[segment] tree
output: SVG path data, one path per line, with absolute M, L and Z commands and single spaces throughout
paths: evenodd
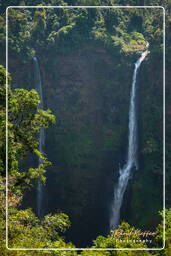
M 24 191 L 24 189 L 29 187 L 33 184 L 33 180 L 40 180 L 45 183 L 45 177 L 44 175 L 46 166 L 50 164 L 46 157 L 37 149 L 38 145 L 38 134 L 41 128 L 47 128 L 49 124 L 55 123 L 55 117 L 49 109 L 45 111 L 38 108 L 40 101 L 38 93 L 34 90 L 28 91 L 24 89 L 18 89 L 12 90 L 10 86 L 11 80 L 10 74 L 8 74 L 8 147 L 8 191 L 8 216 L 9 238 L 9 247 L 21 248 L 28 247 L 32 248 L 41 247 L 74 247 L 71 243 L 67 244 L 61 234 L 71 225 L 67 215 L 63 213 L 50 214 L 45 216 L 43 220 L 39 220 L 32 211 L 31 209 L 19 210 L 17 209 L 21 202 Z M 6 98 L 6 71 L 4 67 L 0 65 L 0 140 L 0 187 L 1 191 L 0 198 L 0 234 L 1 250 L 4 256 L 7 252 L 4 246 L 5 244 L 5 164 L 5 146 L 6 142 L 4 134 L 5 134 L 6 122 Z M 18 166 L 22 159 L 28 152 L 33 153 L 38 157 L 42 159 L 42 163 L 36 168 L 30 168 L 25 170 L 21 167 Z M 19 255 L 17 251 L 11 254 L 14 255 Z M 42 253 L 37 252 L 36 254 L 41 255 Z M 28 255 L 26 252 L 21 255 Z M 57 252 L 53 255 L 59 255 Z
M 47 159 L 38 149 L 38 135 L 41 128 L 48 128 L 49 124 L 55 124 L 55 117 L 48 108 L 46 111 L 39 109 L 39 105 L 40 101 L 38 93 L 34 90 L 28 91 L 24 89 L 19 89 L 11 90 L 10 83 L 11 79 L 9 74 L 8 99 L 8 173 L 10 177 L 16 177 L 12 180 L 15 181 L 15 185 L 17 184 L 23 188 L 28 185 L 31 185 L 32 180 L 41 180 L 43 183 L 45 180 L 45 167 L 51 163 Z M 5 69 L 0 65 L 0 81 L 1 85 L 0 90 L 0 122 L 1 120 L 0 129 L 1 142 L 0 145 L 0 172 L 3 177 L 5 176 L 5 160 L 6 162 L 5 153 L 5 145 L 6 143 L 4 134 L 5 134 L 6 123 L 5 98 L 6 93 L 5 82 Z M 38 157 L 42 159 L 42 163 L 36 168 L 30 168 L 27 170 L 19 169 L 19 160 L 20 162 L 29 151 L 34 154 Z

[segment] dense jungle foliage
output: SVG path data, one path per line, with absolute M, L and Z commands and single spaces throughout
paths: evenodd
M 8 161 L 9 248 L 70 248 L 79 247 L 104 248 L 142 248 L 163 246 L 162 204 L 163 200 L 163 63 L 163 8 L 139 9 L 55 8 L 24 9 L 8 8 L 8 45 L 9 49 L 8 102 L 8 138 L 9 142 Z M 6 75 L 5 70 L 5 12 L 7 7 L 13 5 L 30 5 L 69 6 L 102 5 L 100 0 L 34 0 L 9 0 L 0 2 L 0 46 L 3 50 L 0 54 L 1 59 L 0 74 L 0 202 L 0 247 L 2 255 L 84 255 L 101 256 L 144 255 L 169 256 L 171 249 L 171 210 L 166 210 L 166 249 L 159 251 L 29 251 L 9 250 L 5 248 L 5 167 L 6 163 L 5 130 L 5 94 Z M 148 41 L 150 53 L 142 66 L 139 76 L 138 109 L 139 134 L 139 169 L 130 181 L 121 211 L 121 223 L 118 229 L 109 234 L 109 214 L 113 188 L 118 176 L 119 164 L 124 164 L 127 147 L 127 130 L 130 86 L 135 61 L 147 47 Z M 171 137 L 170 133 L 171 123 L 171 103 L 170 74 L 171 57 L 170 53 L 171 41 L 171 1 L 130 0 L 129 5 L 153 5 L 165 7 L 166 13 L 166 201 L 166 208 L 171 208 Z M 38 59 L 43 83 L 45 110 L 39 109 L 40 97 L 34 88 L 32 59 L 35 55 Z M 38 180 L 44 184 L 44 218 L 40 220 L 36 215 L 35 187 Z M 41 128 L 46 129 L 45 155 L 38 151 L 38 135 Z M 139 234 L 134 232 L 138 230 L 152 230 L 155 234 L 151 244 L 145 242 Z M 103 5 L 127 5 L 127 0 L 104 0 Z M 37 167 L 38 158 L 43 160 Z

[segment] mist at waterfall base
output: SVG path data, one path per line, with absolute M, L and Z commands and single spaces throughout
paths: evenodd
M 117 228 L 120 218 L 120 212 L 123 200 L 124 194 L 126 190 L 129 180 L 132 176 L 132 172 L 134 168 L 138 171 L 138 164 L 137 151 L 138 147 L 137 132 L 137 114 L 136 112 L 137 108 L 136 104 L 137 86 L 137 75 L 141 64 L 149 52 L 148 49 L 146 51 L 142 53 L 141 57 L 136 61 L 133 74 L 132 86 L 130 96 L 129 117 L 129 121 L 128 144 L 128 148 L 126 164 L 122 167 L 124 168 L 119 168 L 119 176 L 118 181 L 114 188 L 114 194 L 113 201 L 111 206 L 110 227 L 111 230 Z
M 33 57 L 33 64 L 34 82 L 35 88 L 39 94 L 40 100 L 39 108 L 42 109 L 43 109 L 43 96 L 42 85 L 40 71 L 38 61 L 36 57 Z M 43 186 L 40 181 L 39 181 L 37 185 L 37 198 L 36 203 L 37 201 L 37 216 L 40 218 L 44 217 L 43 216 L 42 206 L 43 194 Z M 45 142 L 45 133 L 43 128 L 40 129 L 39 138 L 39 150 L 42 154 L 43 153 L 43 149 Z M 40 157 L 38 160 L 39 166 L 42 162 L 42 160 Z

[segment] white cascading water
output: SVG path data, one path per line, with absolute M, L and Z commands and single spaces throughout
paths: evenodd
M 40 100 L 39 108 L 42 109 L 43 109 L 43 98 L 42 85 L 40 73 L 39 65 L 38 61 L 36 57 L 33 57 L 34 76 L 34 80 L 35 88 L 39 94 Z M 42 207 L 43 191 L 43 187 L 41 182 L 39 180 L 37 187 L 37 214 L 40 219 L 42 216 Z M 39 138 L 39 150 L 42 154 L 43 153 L 43 149 L 45 140 L 45 136 L 44 129 L 42 128 L 40 129 Z M 43 163 L 42 162 L 42 160 L 40 157 L 39 159 L 39 164 Z
M 123 167 L 119 169 L 119 177 L 118 182 L 115 188 L 114 189 L 114 196 L 113 200 L 112 205 L 110 220 L 110 230 L 114 229 L 118 226 L 120 217 L 120 211 L 122 204 L 124 194 L 128 184 L 128 182 L 131 177 L 132 172 L 133 168 L 134 168 L 138 169 L 137 156 L 137 127 L 136 106 L 136 88 L 137 74 L 141 64 L 149 52 L 148 49 L 147 50 L 143 52 L 140 58 L 136 61 L 134 70 L 133 77 L 131 92 L 130 96 L 129 115 L 129 122 L 128 143 L 128 148 L 127 159 L 126 163 Z

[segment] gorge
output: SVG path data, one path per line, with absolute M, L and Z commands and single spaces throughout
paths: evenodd
M 144 230 L 153 230 L 161 220 L 157 212 L 162 209 L 162 82 L 162 9 L 147 9 L 83 8 L 79 9 L 65 8 L 39 8 L 35 10 L 24 10 L 14 9 L 9 11 L 9 72 L 11 73 L 13 90 L 20 88 L 36 94 L 35 88 L 40 98 L 40 103 L 37 109 L 51 110 L 57 121 L 48 127 L 45 139 L 45 132 L 43 128 L 34 136 L 38 143 L 37 149 L 52 163 L 45 168 L 46 185 L 33 179 L 32 186 L 25 191 L 22 205 L 22 209 L 31 208 L 41 222 L 47 214 L 52 215 L 61 212 L 67 214 L 71 222 L 71 226 L 65 234 L 66 241 L 71 241 L 78 247 L 88 247 L 97 236 L 109 235 L 109 228 L 116 228 L 120 221 L 126 221 L 136 228 Z M 29 168 L 36 168 L 43 161 L 32 152 L 28 157 L 21 160 L 21 172 L 30 174 Z M 145 51 L 147 40 L 150 44 L 150 53 L 146 59 L 146 64 L 141 66 L 147 52 Z M 137 92 L 137 78 L 140 85 Z M 111 204 L 115 210 L 111 214 Z M 118 174 L 118 162 L 121 167 Z M 138 171 L 134 172 L 138 164 Z M 137 130 L 138 123 L 138 136 L 136 136 Z
M 70 216 L 72 225 L 66 235 L 68 241 L 72 240 L 77 246 L 86 246 L 99 234 L 106 235 L 109 231 L 111 212 L 111 204 L 113 204 L 113 186 L 117 184 L 118 162 L 123 166 L 127 154 L 128 120 L 130 93 L 132 82 L 132 74 L 136 57 L 130 59 L 116 55 L 115 53 L 101 46 L 95 46 L 91 43 L 87 46 L 83 45 L 81 51 L 73 50 L 66 54 L 58 54 L 48 59 L 43 56 L 39 56 L 39 70 L 43 84 L 44 96 L 44 108 L 50 108 L 57 117 L 57 123 L 46 131 L 46 142 L 42 148 L 53 165 L 48 168 L 46 186 L 43 186 L 43 202 L 41 209 L 43 215 L 61 210 Z M 148 102 L 149 98 L 145 96 L 155 91 L 155 84 L 147 69 L 155 70 L 155 63 L 150 54 L 146 61 L 146 65 L 142 66 L 138 73 L 138 82 L 140 86 L 138 90 L 139 100 L 139 149 L 140 160 L 139 165 L 139 171 L 134 173 L 134 179 L 130 179 L 131 184 L 127 187 L 128 191 L 124 194 L 120 215 L 122 219 L 148 229 L 150 223 L 158 221 L 158 217 L 154 215 L 154 211 L 150 207 L 150 201 L 155 202 L 156 207 L 160 207 L 161 201 L 154 197 L 153 193 L 149 193 L 150 186 L 145 186 L 148 177 L 153 187 L 157 177 L 152 174 L 149 170 L 150 165 L 144 168 L 144 162 L 141 151 L 142 143 L 146 139 L 145 127 L 150 121 L 153 112 L 145 109 L 160 101 L 160 97 L 154 98 L 154 102 Z M 32 64 L 26 65 L 29 72 L 23 71 L 25 81 L 31 81 L 26 87 L 32 90 L 34 81 L 32 75 Z M 37 187 L 35 191 L 26 197 L 31 199 L 29 205 L 33 205 L 37 214 L 38 197 L 34 202 L 34 197 L 37 192 Z M 149 214 L 148 220 L 144 220 L 142 208 L 144 204 Z M 20 85 L 19 74 L 13 74 L 15 84 Z M 155 75 L 160 82 L 162 75 L 158 71 Z M 137 214 L 133 214 L 136 206 Z M 147 194 L 150 199 L 145 201 Z M 113 174 L 113 164 L 115 166 Z

